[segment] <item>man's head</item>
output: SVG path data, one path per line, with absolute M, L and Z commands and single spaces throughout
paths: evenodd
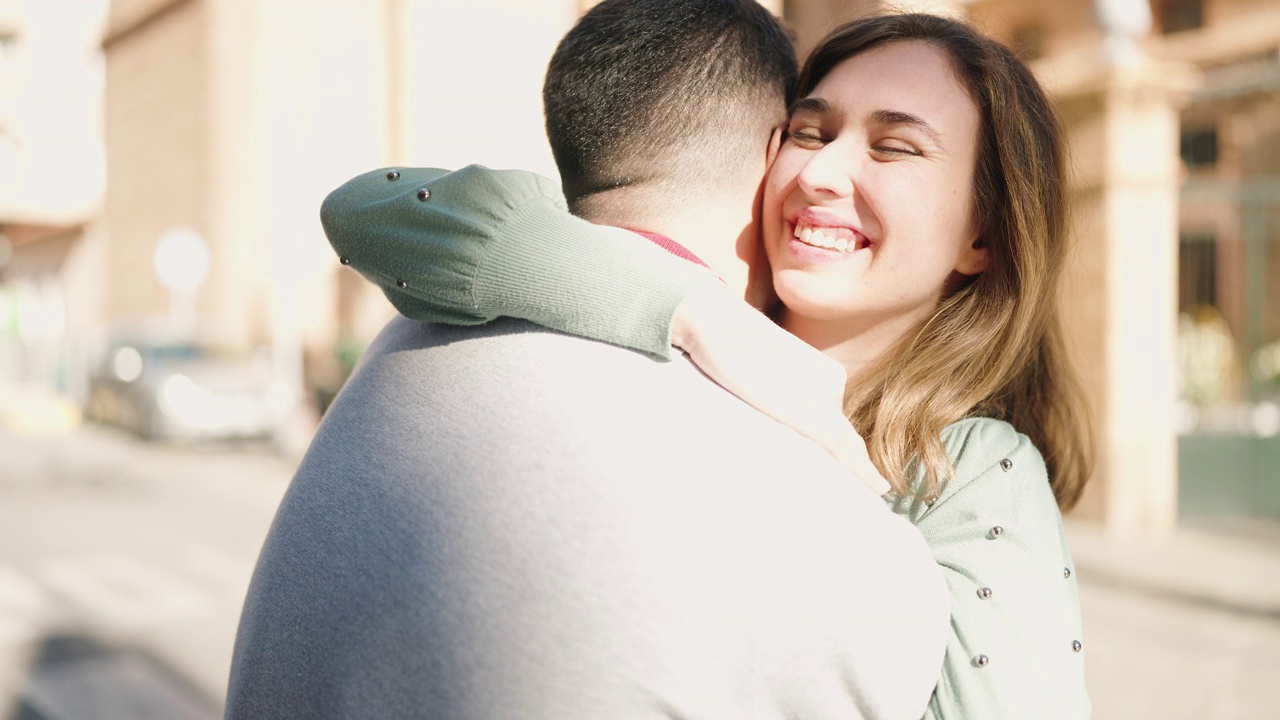
M 778 20 L 754 0 L 605 0 L 586 14 L 561 42 L 550 63 L 543 92 L 547 132 L 571 210 L 597 222 L 626 225 L 673 234 L 668 228 L 688 225 L 672 220 L 683 213 L 715 214 L 722 203 L 750 203 L 763 174 L 765 153 L 772 129 L 783 120 L 797 72 L 793 45 Z M 682 237 L 688 245 L 698 238 Z

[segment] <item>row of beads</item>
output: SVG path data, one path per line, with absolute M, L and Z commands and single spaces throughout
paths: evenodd
M 989 599 L 994 592 L 988 586 L 977 589 L 977 596 L 983 600 Z M 988 535 L 989 540 L 1001 537 L 1004 533 L 1004 528 L 998 525 L 991 528 Z M 990 663 L 990 657 L 984 654 L 979 654 L 974 659 L 975 666 L 984 667 Z M 1013 461 L 1007 457 L 1000 461 L 1000 465 L 1003 471 L 1007 472 L 1013 468 Z M 1081 641 L 1073 639 L 1071 647 L 1074 652 L 1081 652 L 1083 647 Z M 1064 567 L 1063 575 L 1065 579 L 1070 579 L 1072 572 L 1070 567 Z M 929 505 L 934 504 L 929 501 Z
M 424 187 L 418 190 L 416 194 L 419 201 L 426 201 L 431 197 L 431 193 L 428 188 Z M 392 181 L 396 181 L 401 177 L 401 173 L 397 170 L 391 170 L 386 175 L 387 180 Z M 407 288 L 407 282 L 401 279 L 397 279 L 395 283 L 398 288 L 403 289 Z M 345 256 L 340 256 L 339 260 L 342 265 L 350 265 L 351 261 L 349 257 Z

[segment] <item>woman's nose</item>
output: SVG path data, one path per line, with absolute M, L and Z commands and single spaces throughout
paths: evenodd
M 814 197 L 845 197 L 853 193 L 853 174 L 854 160 L 848 157 L 836 143 L 830 143 L 812 154 L 798 175 L 799 186 L 804 192 Z

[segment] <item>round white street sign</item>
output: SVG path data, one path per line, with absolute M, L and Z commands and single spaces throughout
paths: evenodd
M 211 258 L 207 243 L 199 233 L 193 230 L 178 227 L 164 233 L 156 245 L 153 256 L 153 268 L 162 285 L 172 292 L 195 291 L 206 279 L 210 270 Z

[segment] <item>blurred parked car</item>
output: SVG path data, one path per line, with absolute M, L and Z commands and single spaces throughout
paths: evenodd
M 222 357 L 204 347 L 190 343 L 117 342 L 110 345 L 90 375 L 87 414 L 91 419 L 122 426 L 150 440 L 180 441 L 223 439 L 263 438 L 271 436 L 279 422 L 279 386 L 272 381 L 268 363 Z

